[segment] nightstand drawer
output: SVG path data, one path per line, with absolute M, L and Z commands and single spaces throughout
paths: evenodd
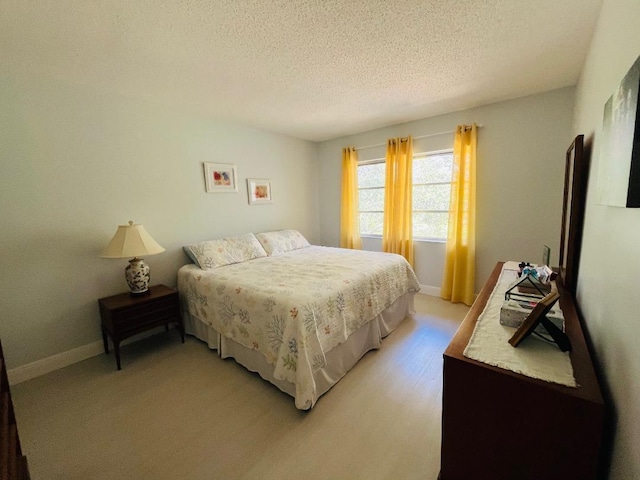
M 173 322 L 179 322 L 179 312 L 176 308 L 174 311 L 165 309 L 159 312 L 151 312 L 142 314 L 133 318 L 122 318 L 114 322 L 114 330 L 118 332 L 120 336 L 125 336 L 130 332 L 143 330 Z
M 132 322 L 139 324 L 144 321 L 142 317 L 154 316 L 159 317 L 165 315 L 168 311 L 169 315 L 179 315 L 179 305 L 177 295 L 159 299 L 143 304 L 129 307 L 125 309 L 119 309 L 111 312 L 111 317 L 114 327 L 119 327 Z

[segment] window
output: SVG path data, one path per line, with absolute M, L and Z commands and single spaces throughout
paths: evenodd
M 453 161 L 453 154 L 451 150 L 413 155 L 413 233 L 415 239 L 432 239 L 443 240 L 447 238 L 448 219 Z M 362 236 L 382 236 L 383 225 L 385 168 L 385 163 L 383 159 L 373 161 L 361 162 L 358 167 L 359 206 L 360 232 Z

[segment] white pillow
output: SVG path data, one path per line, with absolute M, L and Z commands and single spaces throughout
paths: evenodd
M 269 256 L 281 254 L 293 250 L 309 247 L 310 245 L 304 236 L 299 232 L 295 230 L 281 230 L 279 231 L 266 232 L 256 234 L 256 237 L 266 252 Z
M 202 269 L 212 269 L 223 266 L 246 261 L 267 256 L 267 254 L 260 243 L 252 233 L 240 235 L 202 242 L 183 247 L 188 256 Z

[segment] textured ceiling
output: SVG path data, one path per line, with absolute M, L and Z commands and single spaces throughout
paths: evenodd
M 202 0 L 58 0 L 54 1 L 0 0 L 0 69 L 53 77 L 62 81 L 175 106 L 314 141 L 336 137 L 575 84 L 583 64 L 602 0 Z

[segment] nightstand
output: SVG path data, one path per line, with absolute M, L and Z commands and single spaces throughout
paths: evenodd
M 126 293 L 104 298 L 98 300 L 101 317 L 101 324 L 105 353 L 109 353 L 108 340 L 107 336 L 111 337 L 114 347 L 117 365 L 117 369 L 121 371 L 120 348 L 120 342 L 129 337 L 156 327 L 164 325 L 167 332 L 170 324 L 175 323 L 180 333 L 182 342 L 184 344 L 184 329 L 180 312 L 178 292 L 163 285 L 158 285 L 149 288 L 149 294 L 136 296 Z

